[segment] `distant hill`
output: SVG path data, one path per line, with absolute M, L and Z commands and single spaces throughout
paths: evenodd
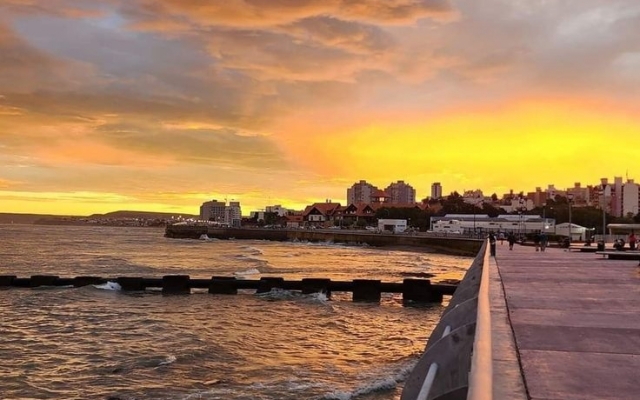
M 103 214 L 93 214 L 85 218 L 101 219 L 102 218 L 135 218 L 158 219 L 169 219 L 173 217 L 192 218 L 199 218 L 199 216 L 197 215 L 178 213 L 149 212 L 147 211 L 134 211 L 123 210 L 119 211 L 116 211 Z
M 188 214 L 172 213 L 137 211 L 116 211 L 103 214 L 93 214 L 89 216 L 71 216 L 44 214 L 32 214 L 10 213 L 0 213 L 0 224 L 28 224 L 41 223 L 44 221 L 52 222 L 61 221 L 69 222 L 85 218 L 98 219 L 116 219 L 133 218 L 156 219 L 168 219 L 180 216 L 184 218 L 197 218 L 200 216 Z
M 68 218 L 78 218 L 71 216 L 51 215 L 47 214 L 30 214 L 8 213 L 0 213 L 0 224 L 9 224 L 13 223 L 18 224 L 32 224 L 36 221 L 41 219 Z

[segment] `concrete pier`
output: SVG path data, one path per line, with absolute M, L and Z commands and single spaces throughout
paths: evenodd
M 570 252 L 559 249 L 548 249 L 544 252 L 537 252 L 532 248 L 516 246 L 512 252 L 499 246 L 495 264 L 504 289 L 508 315 L 516 346 L 516 355 L 520 362 L 523 381 L 529 399 L 605 400 L 627 400 L 638 399 L 640 395 L 640 292 L 640 271 L 635 260 L 609 260 L 595 254 Z
M 640 270 L 634 259 L 623 260 L 607 259 L 598 254 L 554 248 L 536 252 L 534 247 L 516 246 L 510 252 L 507 245 L 497 245 L 495 258 L 484 249 L 484 260 L 477 258 L 454 294 L 438 325 L 431 334 L 422 358 L 406 382 L 402 400 L 636 400 L 640 391 Z M 473 324 L 473 345 L 469 346 L 468 335 Z

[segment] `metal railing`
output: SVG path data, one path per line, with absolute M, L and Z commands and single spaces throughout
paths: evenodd
M 473 351 L 470 375 L 469 380 L 469 392 L 467 398 L 469 400 L 492 400 L 493 384 L 492 336 L 489 282 L 490 256 L 488 250 L 485 255 L 481 281 L 478 296 L 478 301 L 475 337 L 473 347 Z
M 493 391 L 492 345 L 491 340 L 492 334 L 489 289 L 490 247 L 487 240 L 464 277 L 428 341 L 425 351 L 406 383 L 402 395 L 402 400 L 436 400 L 440 399 L 465 400 L 491 400 Z

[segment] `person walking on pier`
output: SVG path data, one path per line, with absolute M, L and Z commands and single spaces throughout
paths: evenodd
M 635 250 L 636 248 L 636 242 L 637 240 L 633 230 L 632 232 L 631 230 L 630 236 L 629 234 L 628 240 L 630 248 L 630 250 Z
M 537 230 L 534 234 L 534 239 L 535 251 L 538 252 L 540 248 L 540 232 L 537 232 Z
M 491 256 L 495 256 L 496 254 L 496 237 L 494 233 L 492 232 L 490 232 L 488 237 L 489 239 L 490 250 L 490 254 Z
M 541 232 L 540 235 L 540 248 L 542 252 L 544 252 L 548 244 L 548 237 L 546 233 L 545 232 Z
M 513 247 L 516 241 L 516 238 L 512 231 L 508 235 L 507 239 L 509 246 L 509 250 L 513 250 Z

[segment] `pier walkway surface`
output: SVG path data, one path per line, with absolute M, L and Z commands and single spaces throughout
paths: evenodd
M 549 248 L 544 252 L 536 252 L 533 247 L 516 245 L 510 252 L 507 245 L 498 243 L 496 256 L 491 261 L 490 285 L 493 355 L 493 399 L 573 400 L 640 399 L 640 268 L 635 260 L 611 260 L 592 253 L 571 252 L 564 249 Z M 519 366 L 521 375 L 513 370 Z M 503 308 L 494 308 L 500 302 Z M 498 295 L 501 290 L 505 298 Z

